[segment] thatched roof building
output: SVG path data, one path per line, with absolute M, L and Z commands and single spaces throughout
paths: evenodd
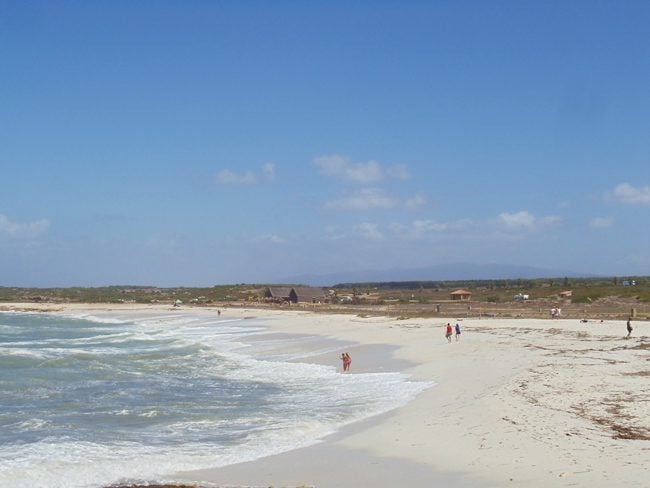
M 318 303 L 328 301 L 329 297 L 328 293 L 323 289 L 314 287 L 269 287 L 265 289 L 264 295 L 264 299 L 271 302 L 310 303 Z

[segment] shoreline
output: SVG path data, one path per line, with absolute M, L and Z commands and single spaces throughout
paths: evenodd
M 637 321 L 631 339 L 624 339 L 625 321 L 615 321 L 582 323 L 575 319 L 465 319 L 459 322 L 464 331 L 459 342 L 446 343 L 443 325 L 456 319 L 427 318 L 399 319 L 380 316 L 330 315 L 300 310 L 268 310 L 218 307 L 227 316 L 242 318 L 253 315 L 282 319 L 269 321 L 269 331 L 290 334 L 306 334 L 349 345 L 353 359 L 352 372 L 382 367 L 408 374 L 414 381 L 432 381 L 436 384 L 399 409 L 349 425 L 311 446 L 241 464 L 178 474 L 178 483 L 193 486 L 301 486 L 334 487 L 373 486 L 384 488 L 405 485 L 412 487 L 448 486 L 452 487 L 545 486 L 643 486 L 650 475 L 650 398 L 647 384 L 650 373 L 650 323 Z M 158 306 L 74 304 L 56 311 L 66 313 L 170 311 L 171 307 Z M 326 361 L 329 365 L 340 359 L 327 357 L 307 357 L 307 362 Z M 188 309 L 192 313 L 215 314 L 216 308 Z

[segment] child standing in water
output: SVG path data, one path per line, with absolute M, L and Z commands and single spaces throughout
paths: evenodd
M 449 322 L 446 327 L 446 333 L 445 335 L 449 343 L 451 343 L 452 331 L 452 327 Z
M 457 323 L 456 322 L 455 329 L 455 333 L 456 341 L 458 341 L 460 337 L 461 331 L 460 325 Z

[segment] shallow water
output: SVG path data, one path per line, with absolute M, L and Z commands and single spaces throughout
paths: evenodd
M 410 381 L 401 373 L 339 374 L 334 367 L 308 363 L 310 356 L 323 352 L 322 342 L 314 340 L 314 349 L 306 348 L 303 354 L 285 354 L 290 337 L 267 333 L 268 318 L 230 319 L 175 312 L 158 315 L 105 314 L 100 317 L 83 315 L 0 313 L 0 487 L 96 487 L 119 481 L 172 480 L 174 472 L 226 465 L 309 445 L 342 426 L 397 407 L 409 401 L 430 384 Z

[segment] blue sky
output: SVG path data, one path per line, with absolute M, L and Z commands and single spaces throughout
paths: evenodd
M 131 284 L 202 286 L 225 283 L 282 281 L 296 275 L 393 268 L 415 268 L 455 262 L 519 264 L 605 275 L 650 275 L 650 2 L 641 1 L 492 2 L 448 1 L 426 2 L 172 1 L 0 2 L 0 286 L 89 286 Z

